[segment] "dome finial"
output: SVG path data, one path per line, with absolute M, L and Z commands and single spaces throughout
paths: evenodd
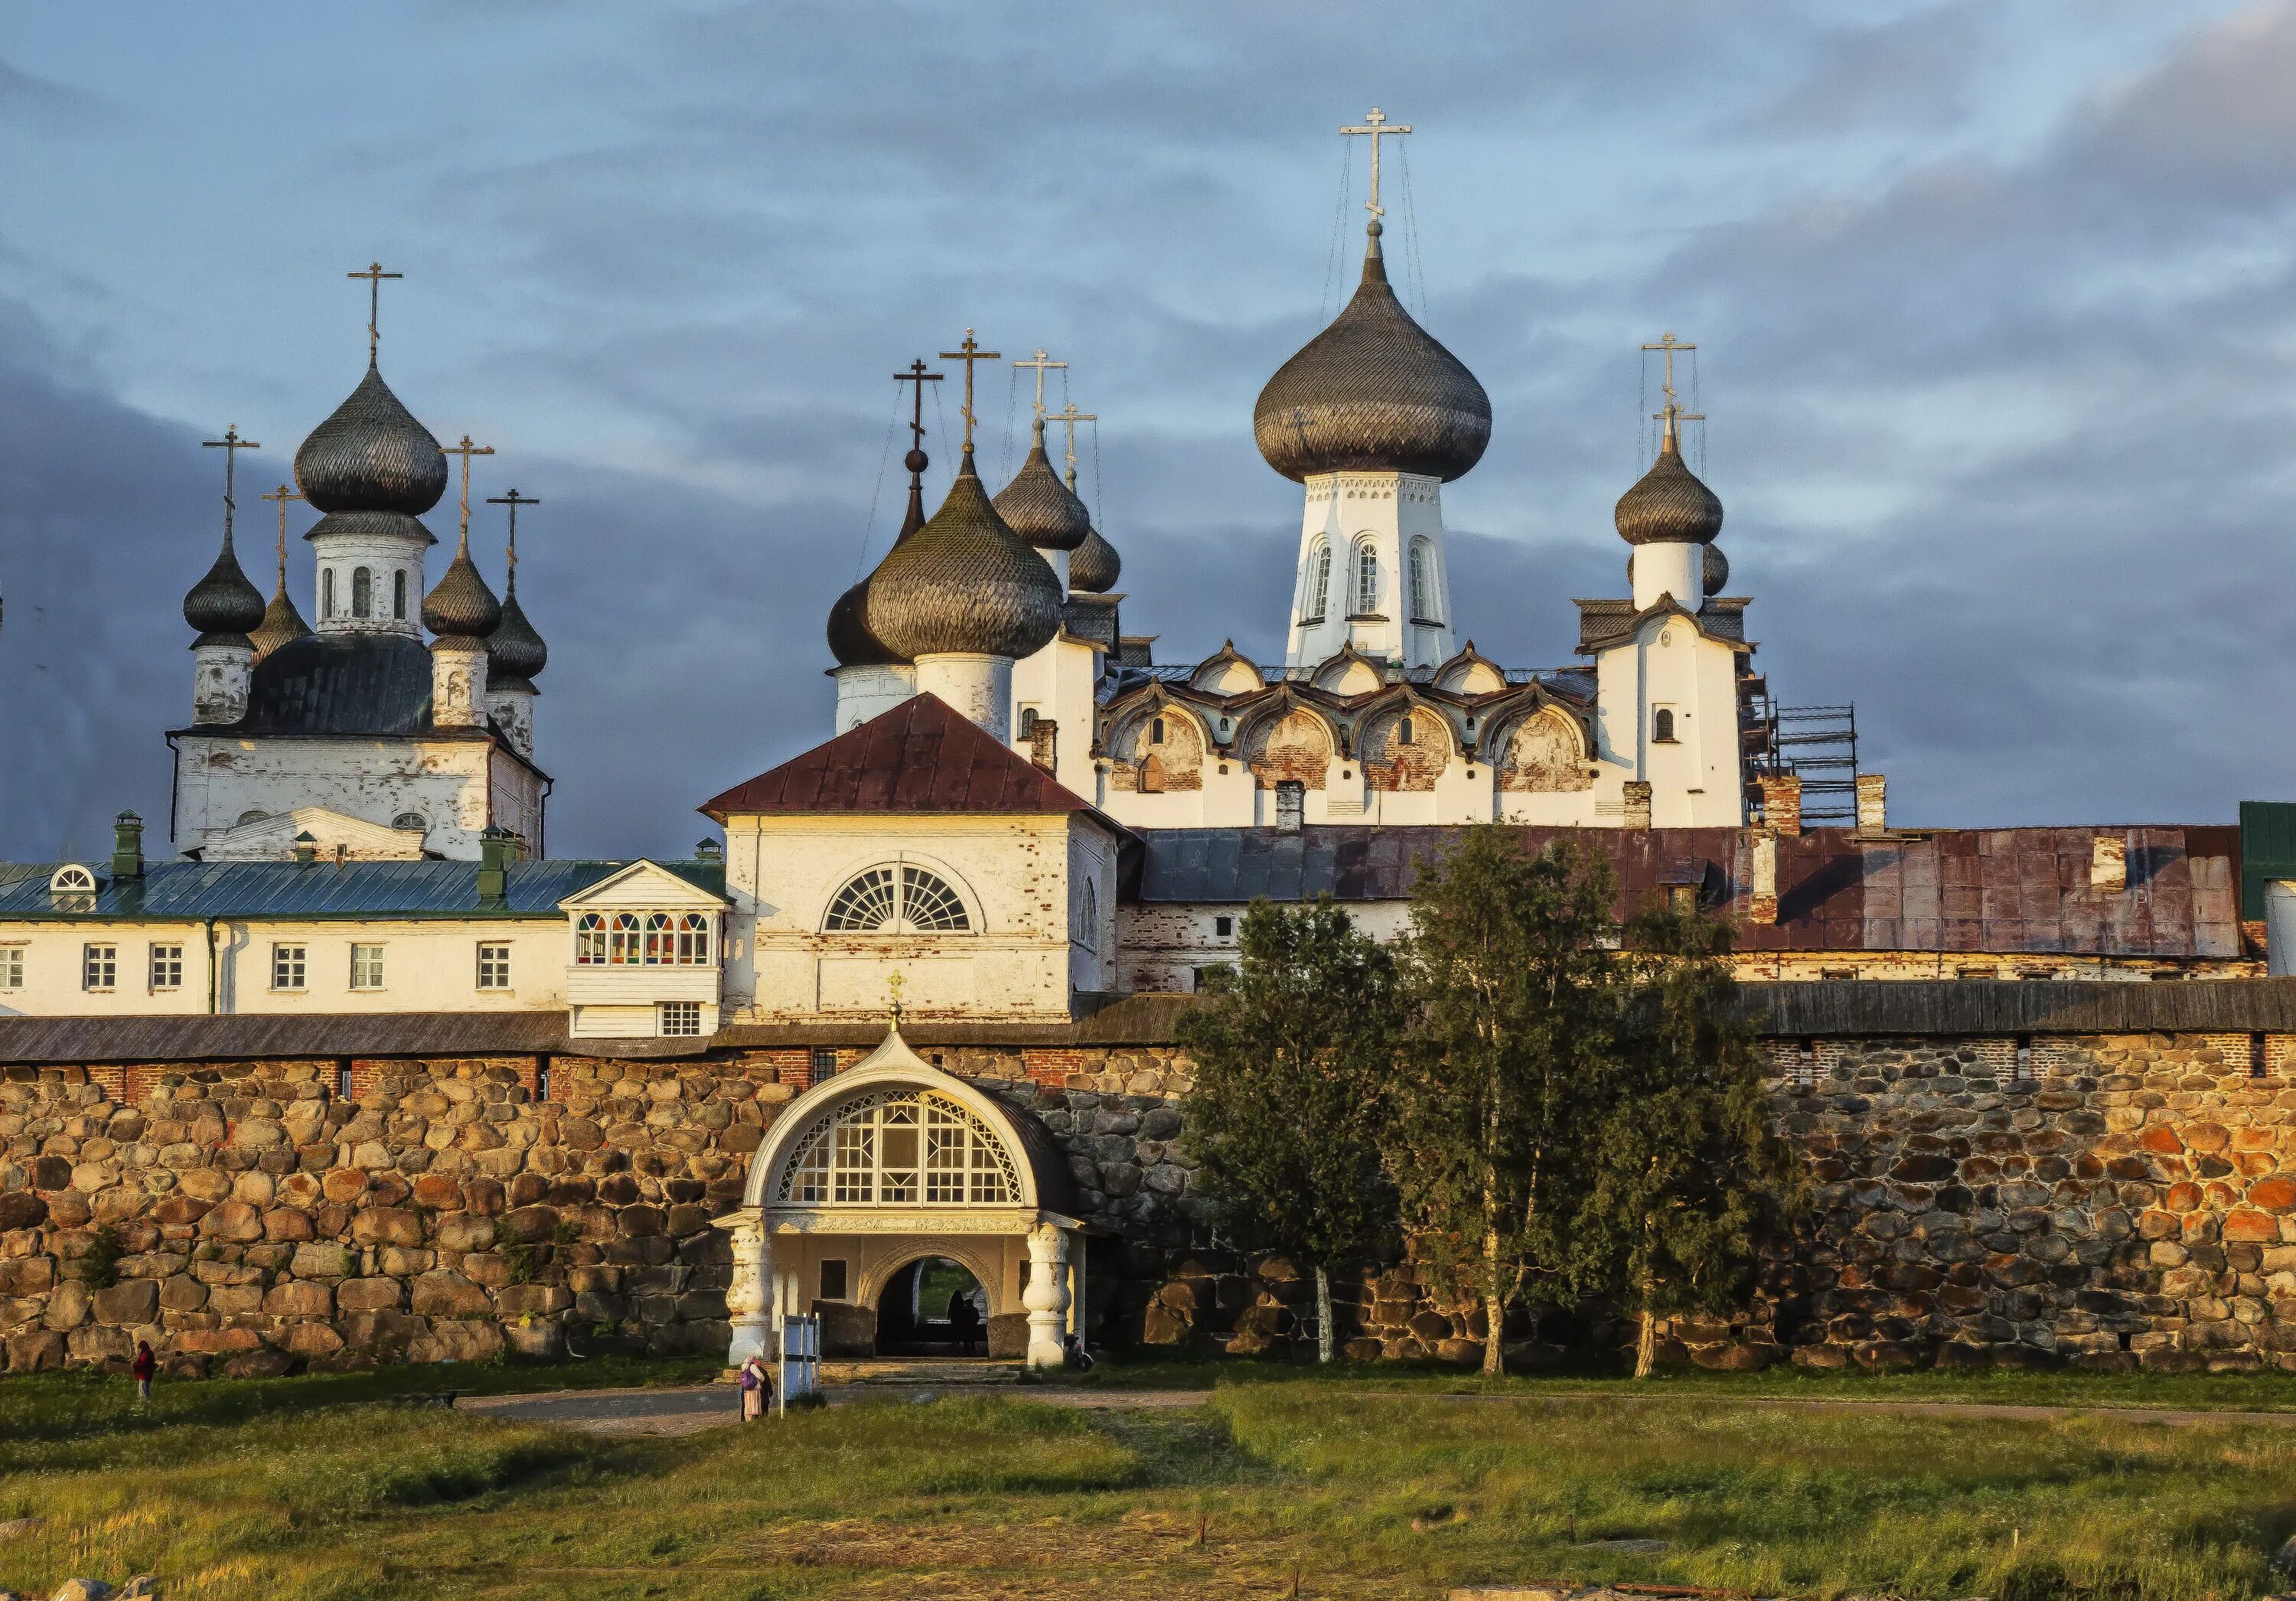
M 1365 203 L 1373 218 L 1367 231 L 1374 242 L 1372 255 L 1377 254 L 1376 241 L 1381 230 L 1378 219 L 1385 215 L 1379 201 L 1381 169 L 1381 140 L 1382 136 L 1410 135 L 1414 130 L 1409 124 L 1390 125 L 1382 111 L 1375 104 L 1366 115 L 1364 125 L 1341 127 L 1342 135 L 1368 135 L 1371 140 L 1371 159 L 1368 198 Z
M 923 526 L 925 516 L 923 508 L 922 474 L 931 462 L 922 445 L 926 431 L 921 420 L 924 382 L 944 381 L 944 374 L 928 372 L 922 357 L 914 358 L 906 372 L 894 374 L 895 382 L 913 383 L 912 446 L 903 462 L 910 475 L 908 503 L 895 544 L 906 539 Z
M 1644 344 L 1643 349 L 1665 352 L 1664 406 L 1652 415 L 1662 423 L 1659 452 L 1649 471 L 1618 501 L 1613 520 L 1621 538 L 1633 546 L 1658 543 L 1709 544 L 1723 524 L 1724 512 L 1719 499 L 1685 464 L 1680 448 L 1680 423 L 1705 420 L 1704 414 L 1683 410 L 1674 380 L 1673 363 L 1675 353 L 1697 349 L 1694 344 L 1679 341 L 1669 331 L 1657 341 Z
M 532 688 L 531 680 L 547 663 L 546 645 L 524 613 L 516 594 L 516 518 L 519 507 L 541 505 L 537 497 L 523 497 L 514 486 L 503 497 L 487 498 L 487 504 L 506 505 L 508 526 L 506 546 L 506 586 L 498 624 L 487 639 L 489 689 Z
M 370 343 L 370 367 L 376 367 L 379 341 L 379 283 L 385 279 L 403 279 L 404 273 L 381 270 L 379 261 L 371 263 L 369 269 L 347 273 L 348 277 L 370 280 L 370 316 L 368 326 Z
M 311 633 L 287 592 L 286 575 L 287 504 L 305 498 L 283 483 L 259 498 L 277 503 L 279 510 L 275 590 L 258 628 L 250 634 L 258 662 L 283 645 Z
M 422 604 L 422 621 L 438 637 L 483 640 L 496 631 L 502 620 L 501 605 L 477 571 L 469 553 L 469 477 L 472 456 L 494 454 L 494 447 L 475 446 L 466 433 L 456 446 L 447 447 L 447 453 L 461 456 L 460 533 L 456 555 Z
M 964 426 L 962 451 L 969 463 L 973 449 L 973 434 L 976 420 L 973 407 L 976 365 L 979 361 L 1002 359 L 1000 351 L 981 351 L 975 339 L 973 328 L 968 327 L 959 350 L 940 352 L 939 359 L 963 361 L 965 365 L 965 397 L 962 410 Z

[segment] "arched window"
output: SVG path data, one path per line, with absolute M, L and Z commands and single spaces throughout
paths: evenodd
M 1653 743 L 1676 743 L 1675 713 L 1671 708 L 1660 707 L 1653 710 L 1652 722 L 1652 736 Z
M 1436 592 L 1433 579 L 1433 558 L 1430 542 L 1421 538 L 1414 541 L 1410 554 L 1411 612 L 1413 622 L 1434 625 L 1441 621 L 1436 607 Z
M 1161 744 L 1165 743 L 1166 735 L 1166 729 L 1163 718 L 1160 717 L 1152 720 L 1149 743 L 1152 744 Z
M 1357 615 L 1371 615 L 1377 612 L 1380 597 L 1378 555 L 1374 547 L 1367 542 L 1357 546 L 1356 555 L 1356 586 L 1354 612 Z
M 711 928 L 709 916 L 702 914 L 688 913 L 680 919 L 676 937 L 676 963 L 682 965 L 703 965 L 710 962 Z
M 1412 745 L 1414 742 L 1415 731 L 1412 716 L 1406 712 L 1399 720 L 1398 727 L 1397 743 L 1401 745 Z
M 972 928 L 963 898 L 938 874 L 919 866 L 905 864 L 871 868 L 849 882 L 832 899 L 824 925 L 830 932 L 964 932 Z
M 805 1205 L 1014 1204 L 1023 1194 L 1019 1170 L 1003 1142 L 969 1107 L 939 1095 L 895 1089 L 861 1096 L 835 1109 L 801 1136 L 775 1189 L 773 1200 Z
M 649 965 L 668 965 L 674 960 L 675 944 L 672 916 L 666 913 L 656 912 L 647 915 L 644 922 L 644 963 Z
M 608 950 L 605 918 L 601 913 L 579 914 L 576 926 L 576 960 L 578 965 L 592 965 L 607 964 Z
M 336 577 L 334 570 L 331 568 L 323 571 L 321 574 L 321 613 L 324 618 L 330 618 L 338 615 L 337 603 Z
M 407 607 L 408 593 L 407 576 L 404 569 L 395 571 L 393 574 L 393 616 L 395 620 L 405 620 L 408 614 Z
M 392 825 L 395 829 L 427 832 L 429 825 L 428 818 L 422 814 L 415 811 L 407 811 L 396 815 Z
M 611 935 L 609 961 L 612 965 L 641 965 L 643 950 L 641 920 L 636 913 L 619 913 L 613 915 L 610 927 Z
M 1321 623 L 1325 619 L 1332 566 L 1332 553 L 1328 541 L 1318 538 L 1311 546 L 1303 569 L 1303 587 L 1300 610 L 1301 624 Z
M 1096 886 L 1093 879 L 1087 877 L 1083 880 L 1078 941 L 1088 950 L 1098 950 L 1098 901 Z
M 372 571 L 362 567 L 353 571 L 351 584 L 351 609 L 354 619 L 367 619 L 372 611 L 373 576 Z

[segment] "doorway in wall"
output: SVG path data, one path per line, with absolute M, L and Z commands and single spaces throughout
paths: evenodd
M 879 1356 L 981 1356 L 987 1353 L 988 1295 L 973 1273 L 964 1265 L 944 1257 L 924 1257 L 900 1268 L 887 1280 L 878 1301 L 876 1350 Z

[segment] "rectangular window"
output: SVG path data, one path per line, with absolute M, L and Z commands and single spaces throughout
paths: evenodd
M 1797 1047 L 1793 1081 L 1796 1087 L 1807 1088 L 1815 1087 L 1819 1080 L 1815 1040 L 1805 1039 Z
M 660 1008 L 660 1034 L 664 1036 L 692 1037 L 701 1034 L 701 1006 L 699 1001 L 661 1002 Z
M 83 988 L 91 991 L 109 991 L 116 987 L 118 961 L 116 945 L 90 943 L 84 946 Z
M 155 991 L 177 989 L 182 987 L 184 973 L 184 947 L 180 944 L 154 943 L 150 948 L 149 981 L 151 989 Z
M 271 989 L 275 990 L 301 990 L 305 989 L 308 950 L 304 945 L 275 944 L 272 950 Z
M 512 988 L 511 967 L 511 946 L 506 943 L 481 942 L 477 948 L 477 988 L 482 990 L 507 990 Z
M 837 1053 L 833 1047 L 815 1047 L 811 1053 L 811 1068 L 813 1078 L 816 1082 L 836 1073 L 839 1065 Z M 832 1295 L 831 1299 L 841 1298 Z
M 354 944 L 351 948 L 350 987 L 355 990 L 381 990 L 384 986 L 383 945 L 379 944 Z
M 1231 915 L 1223 915 L 1215 916 L 1215 933 L 1217 938 L 1224 940 L 1232 937 L 1234 927 L 1234 920 Z
M 2014 1080 L 2018 1082 L 2031 1082 L 2037 1078 L 2030 1037 L 2018 1039 L 2015 1045 L 2013 1064 Z
M 842 1301 L 848 1296 L 848 1262 L 841 1259 L 828 1259 L 821 1262 L 819 1300 Z
M 20 989 L 24 984 L 24 947 L 20 945 L 0 946 L 0 989 Z
M 338 1098 L 347 1100 L 354 1098 L 353 1063 L 346 1060 L 338 1063 L 336 1092 Z
M 2269 1067 L 2267 1037 L 2261 1033 L 2252 1033 L 2250 1037 L 2249 1063 L 2249 1076 L 2252 1079 L 2263 1079 L 2268 1076 Z

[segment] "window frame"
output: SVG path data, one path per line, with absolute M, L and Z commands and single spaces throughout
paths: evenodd
M 372 569 L 365 566 L 353 568 L 351 579 L 351 615 L 356 620 L 370 620 L 373 617 L 374 574 Z
M 506 992 L 512 989 L 512 945 L 510 941 L 481 940 L 476 943 L 475 989 L 485 992 Z
M 774 1202 L 796 1205 L 873 1208 L 1008 1206 L 1021 1204 L 1027 1193 L 1021 1157 L 985 1118 L 953 1096 L 922 1088 L 890 1088 L 846 1101 L 825 1112 L 793 1141 L 773 1185 Z
M 1332 565 L 1332 546 L 1327 537 L 1318 536 L 1311 546 L 1303 570 L 1303 590 L 1300 601 L 1299 621 L 1302 627 L 1320 624 L 1326 620 Z
M 183 989 L 185 946 L 181 942 L 154 941 L 147 946 L 147 986 L 152 994 Z
M 353 942 L 350 947 L 350 973 L 349 987 L 354 992 L 370 993 L 385 989 L 384 945 L 380 942 Z
M 392 575 L 393 605 L 392 616 L 394 620 L 406 620 L 408 614 L 408 581 L 406 569 L 394 569 Z
M 308 942 L 273 941 L 271 948 L 269 971 L 269 991 L 276 993 L 308 993 Z M 293 982 L 283 982 L 283 977 L 291 975 Z
M 1375 542 L 1363 538 L 1355 544 L 1353 570 L 1350 574 L 1352 607 L 1350 616 L 1354 618 L 1370 618 L 1378 616 L 1381 587 L 1379 557 Z
M 1677 710 L 1670 704 L 1661 704 L 1652 707 L 1652 743 L 1679 744 Z
M 1441 627 L 1443 620 L 1439 616 L 1433 603 L 1436 589 L 1434 579 L 1434 557 L 1431 540 L 1421 535 L 1413 540 L 1408 554 L 1408 573 L 1411 620 L 1414 625 Z
M 331 566 L 321 570 L 321 587 L 320 610 L 323 620 L 338 616 L 336 571 Z
M 662 1001 L 657 1004 L 658 1037 L 665 1038 L 700 1038 L 704 1034 L 701 1002 L 690 1000 Z M 690 1020 L 692 1027 L 684 1026 Z
M 26 953 L 29 947 L 23 943 L 0 944 L 0 990 L 21 990 L 25 986 Z
M 82 971 L 82 987 L 84 993 L 114 993 L 118 986 L 118 944 L 114 941 L 85 941 L 83 945 Z
M 820 932 L 909 937 L 981 932 L 974 902 L 955 878 L 937 867 L 904 858 L 874 863 L 849 875 L 831 897 L 819 927 Z M 920 922 L 914 913 L 920 905 L 930 908 L 931 923 Z

